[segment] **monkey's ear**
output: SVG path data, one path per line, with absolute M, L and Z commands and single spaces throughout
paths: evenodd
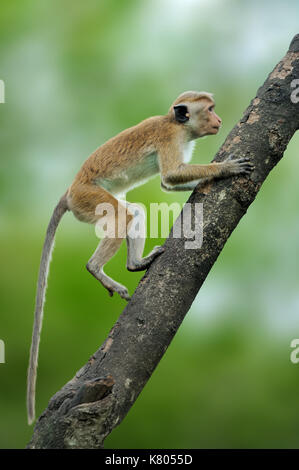
M 175 118 L 177 122 L 183 123 L 189 120 L 190 113 L 189 115 L 188 109 L 186 105 L 175 105 L 174 108 Z

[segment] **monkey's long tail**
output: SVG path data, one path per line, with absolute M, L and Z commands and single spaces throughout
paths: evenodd
M 40 337 L 43 315 L 43 308 L 45 300 L 45 294 L 47 285 L 47 281 L 52 252 L 54 245 L 54 239 L 57 227 L 63 215 L 68 209 L 66 194 L 65 192 L 54 210 L 48 226 L 42 252 L 37 288 L 35 308 L 33 329 L 27 380 L 27 404 L 28 424 L 32 424 L 35 418 L 35 395 L 37 371 L 38 356 Z

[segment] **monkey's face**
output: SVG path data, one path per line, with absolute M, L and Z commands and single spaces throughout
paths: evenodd
M 215 103 L 211 100 L 205 99 L 193 104 L 192 109 L 190 109 L 190 124 L 195 134 L 199 137 L 204 137 L 202 136 L 217 134 L 221 126 L 222 121 L 220 117 L 215 113 Z
M 203 136 L 217 134 L 221 126 L 222 120 L 215 112 L 215 105 L 214 101 L 208 98 L 204 98 L 199 100 L 184 103 L 174 106 L 175 117 L 177 121 L 183 124 L 189 132 L 192 139 L 198 138 Z

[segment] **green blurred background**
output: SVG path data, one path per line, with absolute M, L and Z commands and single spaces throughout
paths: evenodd
M 218 112 L 225 122 L 219 135 L 205 139 L 197 144 L 192 162 L 209 162 L 268 74 L 285 53 L 294 34 L 298 33 L 299 5 L 297 1 L 135 0 L 86 1 L 56 0 L 2 2 L 0 16 L 0 77 L 6 84 L 6 103 L 0 105 L 1 168 L 0 172 L 1 288 L 0 338 L 6 342 L 6 363 L 0 365 L 0 448 L 23 448 L 29 440 L 33 430 L 26 425 L 25 394 L 26 374 L 32 327 L 36 280 L 45 229 L 54 206 L 88 155 L 111 136 L 151 115 L 163 114 L 178 94 L 189 89 L 210 91 L 215 94 Z M 290 341 L 299 336 L 299 269 L 297 261 L 299 247 L 298 180 L 298 133 L 291 141 L 283 159 L 267 179 L 253 205 L 230 238 L 169 349 L 127 417 L 105 442 L 108 448 L 207 448 L 298 447 L 299 366 L 290 362 Z M 37 414 L 42 412 L 51 396 L 69 380 L 101 344 L 126 304 L 115 295 L 112 299 L 84 268 L 98 242 L 93 227 L 78 222 L 68 213 L 59 227 L 50 275 L 40 353 L 37 394 Z M 158 177 L 128 194 L 128 200 L 143 203 L 185 201 L 189 193 L 162 193 Z M 126 273 L 124 245 L 106 270 L 133 292 L 142 274 Z M 147 239 L 146 252 L 159 241 Z

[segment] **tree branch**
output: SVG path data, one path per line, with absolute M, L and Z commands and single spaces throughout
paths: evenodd
M 215 161 L 223 160 L 232 153 L 239 157 L 250 157 L 256 168 L 250 178 L 238 177 L 217 181 L 202 194 L 195 190 L 189 198 L 188 203 L 203 203 L 204 212 L 203 243 L 201 249 L 184 249 L 186 238 L 172 238 L 172 231 L 165 243 L 165 252 L 157 258 L 141 280 L 133 296 L 109 334 L 105 342 L 73 379 L 52 397 L 47 408 L 37 422 L 29 448 L 101 448 L 106 437 L 123 419 L 148 381 L 178 329 L 200 288 L 228 238 L 249 206 L 254 200 L 265 178 L 282 157 L 287 144 L 299 126 L 299 103 L 291 101 L 291 82 L 299 77 L 299 35 L 295 35 L 287 53 L 274 69 L 249 105 L 239 123 L 234 127 L 216 156 Z

